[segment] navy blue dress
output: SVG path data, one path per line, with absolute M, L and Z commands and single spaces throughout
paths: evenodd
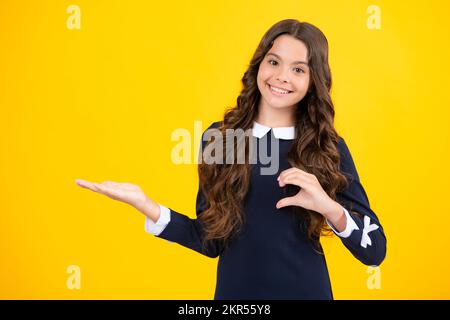
M 279 139 L 279 164 L 278 173 L 273 175 L 262 175 L 260 170 L 264 165 L 258 160 L 252 167 L 250 188 L 244 204 L 245 224 L 240 232 L 232 238 L 228 248 L 224 249 L 216 240 L 210 241 L 204 250 L 201 245 L 203 231 L 198 219 L 193 219 L 170 208 L 171 221 L 157 237 L 175 242 L 209 257 L 219 257 L 214 299 L 309 299 L 332 300 L 333 296 L 325 256 L 317 252 L 317 248 L 308 240 L 299 214 L 295 213 L 291 205 L 277 210 L 276 204 L 279 200 L 287 196 L 285 188 L 280 188 L 277 179 L 280 172 L 291 167 L 287 160 L 287 155 L 293 140 Z M 370 207 L 367 196 L 361 184 L 349 151 L 342 137 L 338 145 L 341 156 L 341 171 L 349 178 L 350 186 L 337 195 L 337 201 L 350 212 L 355 211 L 370 218 L 370 225 L 377 225 L 378 229 L 368 232 L 367 221 L 355 214 L 351 215 L 360 230 L 353 230 L 349 237 L 340 239 L 356 258 L 366 265 L 380 265 L 386 254 L 386 237 L 377 217 Z M 197 195 L 196 211 L 198 216 L 206 207 L 204 196 L 199 187 Z M 361 245 L 363 235 L 370 237 L 371 245 Z M 270 146 L 271 130 L 267 134 L 268 154 L 271 154 Z M 209 128 L 218 127 L 221 122 L 214 122 Z

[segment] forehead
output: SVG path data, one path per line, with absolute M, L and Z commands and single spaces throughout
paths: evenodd
M 281 35 L 275 39 L 272 48 L 266 53 L 274 53 L 280 56 L 282 60 L 288 62 L 295 61 L 299 61 L 297 60 L 308 62 L 308 50 L 304 42 L 293 37 L 289 35 Z

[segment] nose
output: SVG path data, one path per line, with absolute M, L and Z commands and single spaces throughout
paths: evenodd
M 280 71 L 280 72 L 276 77 L 277 80 L 283 83 L 289 82 L 288 81 L 288 77 L 286 71 Z

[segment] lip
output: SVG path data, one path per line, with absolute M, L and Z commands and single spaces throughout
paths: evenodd
M 287 93 L 289 94 L 284 94 L 276 92 L 275 92 L 270 89 L 271 85 L 267 83 L 266 86 L 267 84 L 268 89 L 273 95 L 278 96 L 286 96 L 291 93 L 293 92 L 290 90 L 286 90 L 291 92 Z M 279 89 L 285 90 L 287 89 L 280 88 Z M 276 88 L 278 88 L 277 86 Z

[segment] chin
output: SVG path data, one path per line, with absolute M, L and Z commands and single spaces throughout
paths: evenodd
M 288 101 L 276 101 L 275 99 L 269 98 L 270 99 L 265 98 L 267 104 L 273 108 L 281 109 L 282 108 L 286 108 L 291 106 L 295 103 L 294 102 Z
M 290 108 L 293 104 L 294 103 L 284 104 L 277 104 L 269 103 L 269 107 L 270 106 L 275 109 L 279 109 Z

